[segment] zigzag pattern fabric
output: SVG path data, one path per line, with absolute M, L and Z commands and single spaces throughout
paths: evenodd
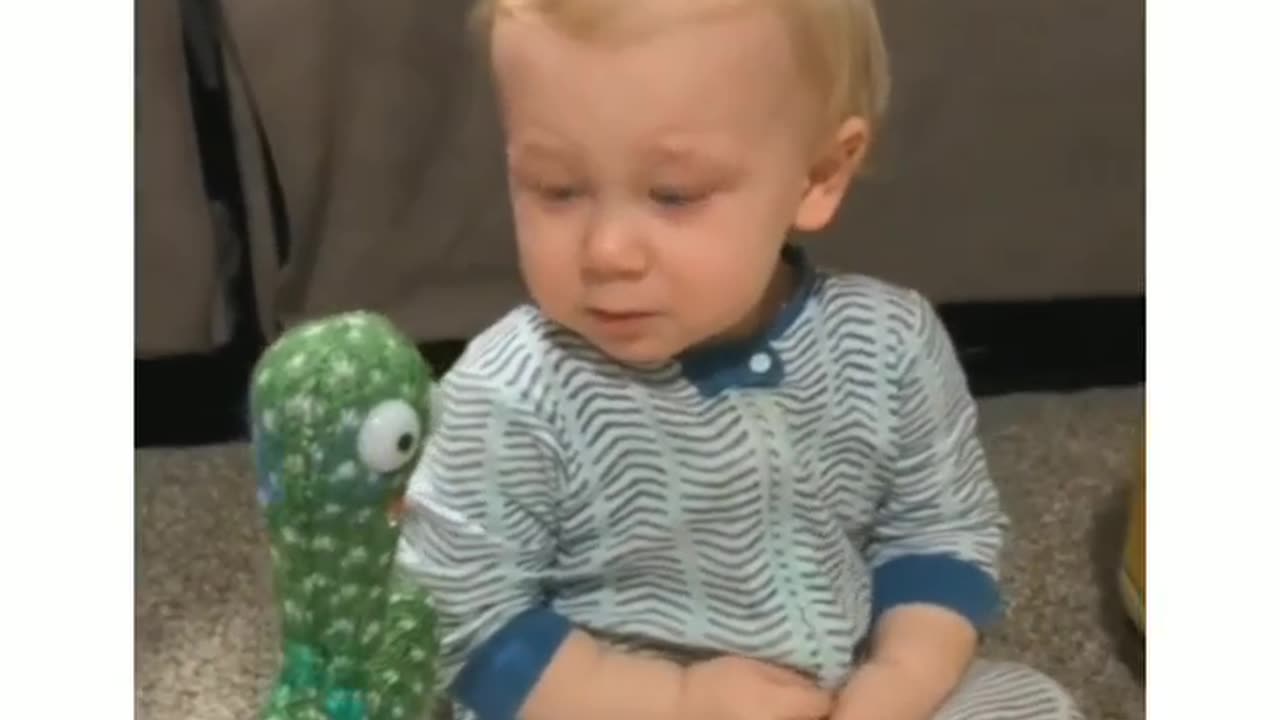
M 932 308 L 918 294 L 865 276 L 816 274 L 793 322 L 768 343 L 767 361 L 752 357 L 744 366 L 777 377 L 776 382 L 709 393 L 677 365 L 645 370 L 621 367 L 526 306 L 513 311 L 476 339 L 442 382 L 440 419 L 411 485 L 401 562 L 429 588 L 440 614 L 446 680 L 459 670 L 471 650 L 526 607 L 546 605 L 615 644 L 690 659 L 724 652 L 747 655 L 805 671 L 832 688 L 846 679 L 873 618 L 872 573 L 898 558 L 945 555 L 972 565 L 994 579 L 1005 521 L 976 435 L 976 411 L 949 339 Z

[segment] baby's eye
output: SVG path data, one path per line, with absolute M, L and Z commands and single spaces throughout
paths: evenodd
M 554 203 L 567 203 L 581 196 L 583 192 L 580 188 L 569 185 L 543 185 L 538 187 L 538 193 L 544 200 Z
M 706 193 L 697 193 L 668 188 L 657 188 L 650 191 L 650 197 L 652 201 L 661 206 L 668 208 L 680 208 L 695 204 L 706 197 Z

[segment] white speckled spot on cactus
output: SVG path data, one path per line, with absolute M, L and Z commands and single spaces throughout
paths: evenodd
M 347 357 L 340 357 L 332 362 L 332 372 L 334 376 L 343 379 L 347 379 L 355 375 L 356 369 L 354 364 Z
M 286 402 L 285 409 L 286 414 L 292 418 L 298 419 L 304 421 L 309 421 L 315 416 L 316 404 L 314 399 L 308 395 L 303 394 L 292 397 Z
M 263 412 L 261 419 L 263 427 L 268 431 L 274 433 L 277 429 L 277 415 L 275 411 L 270 409 Z
M 307 360 L 307 354 L 304 352 L 299 352 L 290 358 L 286 366 L 291 372 L 297 372 L 302 370 Z
M 357 468 L 354 461 L 349 460 L 342 463 L 337 469 L 335 473 L 335 479 L 342 481 L 347 481 L 355 478 L 357 474 Z

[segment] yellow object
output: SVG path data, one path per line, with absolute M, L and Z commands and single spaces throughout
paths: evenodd
M 1128 613 L 1141 632 L 1145 632 L 1145 459 L 1140 452 L 1137 477 L 1131 497 L 1127 531 L 1122 566 L 1119 575 L 1119 582 L 1121 597 Z

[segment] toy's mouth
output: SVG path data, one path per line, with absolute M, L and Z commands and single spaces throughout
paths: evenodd
M 399 525 L 403 518 L 406 506 L 404 494 L 399 494 L 388 504 L 387 513 L 389 522 L 393 525 Z

